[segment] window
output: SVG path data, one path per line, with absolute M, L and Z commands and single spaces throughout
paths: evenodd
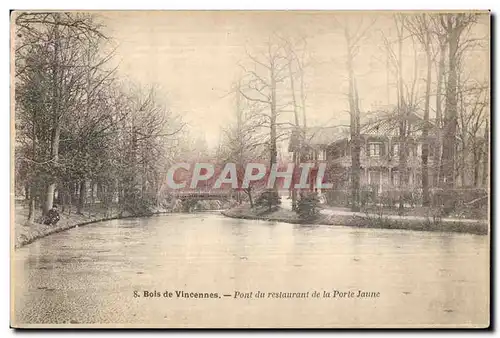
M 379 143 L 369 143 L 369 151 L 368 155 L 371 157 L 379 157 L 381 154 L 381 144 Z
M 428 148 L 429 150 L 428 156 L 429 158 L 433 158 L 435 154 L 435 147 L 436 149 L 435 145 L 431 144 L 430 143 Z
M 394 144 L 392 148 L 392 153 L 394 157 L 400 156 L 399 155 L 399 144 Z
M 369 184 L 380 185 L 381 181 L 381 176 L 380 171 L 369 171 Z
M 399 184 L 399 174 L 397 172 L 393 172 L 392 177 L 392 183 L 394 186 L 398 186 Z

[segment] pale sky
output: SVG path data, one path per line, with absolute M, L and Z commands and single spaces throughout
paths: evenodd
M 234 96 L 228 95 L 232 85 L 243 72 L 237 63 L 248 64 L 247 50 L 256 55 L 273 32 L 290 36 L 306 36 L 311 63 L 305 74 L 307 86 L 307 113 L 309 126 L 322 126 L 348 123 L 346 88 L 345 40 L 338 22 L 349 20 L 353 31 L 361 21 L 365 27 L 375 16 L 378 20 L 369 31 L 355 64 L 362 110 L 368 110 L 373 103 L 388 104 L 385 58 L 381 41 L 381 29 L 389 36 L 395 33 L 388 30 L 392 19 L 388 13 L 360 13 L 346 19 L 346 15 L 332 12 L 241 12 L 202 11 L 190 12 L 143 11 L 101 12 L 108 33 L 117 45 L 117 59 L 120 63 L 119 75 L 143 85 L 157 84 L 172 111 L 184 115 L 184 119 L 192 125 L 194 130 L 204 133 L 208 144 L 215 147 L 219 139 L 219 130 L 228 125 L 234 114 Z M 480 70 L 473 73 L 480 78 L 488 75 L 488 49 L 482 49 L 473 63 Z M 479 35 L 488 36 L 489 27 L 483 24 L 476 29 Z M 413 67 L 413 55 L 408 53 L 407 67 Z M 390 94 L 389 101 L 395 101 L 395 94 Z M 280 118 L 291 120 L 291 114 Z

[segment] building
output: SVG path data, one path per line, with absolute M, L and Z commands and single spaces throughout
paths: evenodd
M 362 188 L 368 186 L 379 193 L 388 190 L 399 189 L 399 157 L 402 147 L 399 135 L 398 121 L 387 116 L 380 116 L 381 112 L 375 120 L 365 122 L 361 128 L 360 171 L 360 183 Z M 342 127 L 317 127 L 307 128 L 304 136 L 300 137 L 298 132 L 292 136 L 289 148 L 290 153 L 298 149 L 298 144 L 302 143 L 301 150 L 301 161 L 325 161 L 330 165 L 335 190 L 348 190 L 351 179 L 351 140 L 348 126 Z M 423 139 L 422 134 L 423 118 L 413 113 L 410 117 L 410 133 L 406 141 L 408 154 L 406 164 L 408 172 L 408 182 L 404 184 L 404 189 L 418 190 L 421 186 L 421 160 Z M 428 161 L 430 186 L 437 182 L 433 163 L 438 160 L 440 152 L 438 148 L 438 136 L 435 131 L 431 131 L 429 138 L 429 156 Z M 434 130 L 434 124 L 431 124 L 431 129 Z

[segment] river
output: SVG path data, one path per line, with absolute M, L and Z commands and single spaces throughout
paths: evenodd
M 487 326 L 489 315 L 489 247 L 488 236 L 375 229 L 360 229 L 337 226 L 305 226 L 274 222 L 231 219 L 214 213 L 160 215 L 149 218 L 113 220 L 76 228 L 43 238 L 14 252 L 13 315 L 16 325 L 33 324 L 91 324 L 146 327 L 345 327 L 371 326 L 405 327 L 426 326 Z M 356 294 L 361 290 L 379 296 L 365 297 L 323 298 L 325 292 L 333 294 L 334 290 Z M 269 292 L 310 292 L 306 299 L 267 298 Z M 175 290 L 188 292 L 217 293 L 220 298 L 175 298 Z M 252 298 L 233 298 L 236 291 L 242 294 L 252 292 Z M 144 291 L 160 293 L 163 297 L 144 297 Z M 265 298 L 255 297 L 260 290 Z

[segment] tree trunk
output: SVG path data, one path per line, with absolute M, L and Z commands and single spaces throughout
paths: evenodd
M 73 184 L 72 182 L 68 182 L 67 185 L 67 193 L 68 201 L 67 199 L 68 209 L 68 214 L 70 215 L 72 211 L 72 207 L 73 193 L 72 188 L 73 190 Z
M 360 169 L 360 137 L 357 125 L 356 111 L 354 105 L 354 98 L 352 98 L 351 119 L 351 162 L 352 160 L 351 171 L 352 187 L 351 192 L 352 198 L 351 207 L 352 211 L 360 211 Z
M 291 53 L 289 50 L 288 62 L 288 66 L 290 81 L 291 90 L 292 98 L 292 102 L 294 114 L 295 132 L 297 135 L 300 128 L 299 121 L 299 116 L 297 106 L 295 91 L 295 86 L 292 68 L 292 62 Z M 292 200 L 292 210 L 296 210 L 297 200 L 297 192 L 294 186 L 296 182 L 293 181 L 291 185 L 292 192 L 291 196 Z M 293 156 L 292 154 L 293 159 L 294 167 L 297 167 L 297 149 L 293 149 Z
M 104 190 L 103 186 L 101 182 L 97 182 L 97 193 L 96 191 L 97 198 L 99 202 L 100 207 L 104 206 L 105 205 L 104 200 Z
M 250 207 L 253 208 L 254 206 L 251 190 L 251 187 L 248 187 L 248 188 L 244 190 L 247 195 L 248 195 L 250 204 Z
M 467 164 L 466 162 L 468 154 L 467 155 L 466 142 L 464 141 L 463 140 L 462 145 L 460 160 L 460 166 L 461 166 L 460 170 L 461 184 L 462 186 L 466 186 L 468 185 L 468 181 L 466 176 L 467 174 L 466 166 Z
M 36 194 L 34 192 L 33 186 L 32 186 L 28 189 L 30 190 L 29 194 L 28 207 L 28 222 L 30 223 L 34 221 L 34 217 L 35 205 Z
M 303 118 L 303 122 L 304 134 L 307 127 L 306 108 L 306 95 L 304 85 L 304 72 L 302 66 L 303 68 L 303 59 L 302 61 L 300 73 L 300 92 L 302 111 Z
M 56 185 L 55 183 L 51 183 L 47 185 L 47 188 L 45 192 L 45 197 L 42 211 L 43 215 L 47 215 L 48 211 L 53 207 L 53 202 Z
M 61 207 L 61 213 L 65 213 L 64 212 L 66 208 L 67 200 L 67 189 L 68 191 L 67 183 L 64 182 L 59 192 L 59 196 Z
M 276 125 L 277 119 L 276 96 L 276 85 L 275 73 L 274 64 L 271 68 L 271 103 L 270 108 L 271 112 L 270 121 L 270 168 L 272 168 L 272 164 L 277 163 L 277 131 Z M 277 180 L 275 180 L 273 188 L 273 193 L 278 193 L 278 189 Z M 269 198 L 268 208 L 270 212 L 273 206 L 272 202 L 273 198 Z
M 427 33 L 427 45 L 425 46 L 427 59 L 426 89 L 425 99 L 424 116 L 424 124 L 422 132 L 423 143 L 422 146 L 422 191 L 422 202 L 423 206 L 429 206 L 430 202 L 429 189 L 429 173 L 428 168 L 429 146 L 429 119 L 430 101 L 431 79 L 431 69 L 432 63 L 430 46 L 429 42 L 430 38 L 429 33 Z
M 82 214 L 83 208 L 85 203 L 86 193 L 86 184 L 85 180 L 81 180 L 79 186 L 79 197 L 77 211 L 78 214 Z
M 490 129 L 489 123 L 489 119 L 486 119 L 484 137 L 484 143 L 483 168 L 482 183 L 483 187 L 488 188 L 489 188 L 489 177 L 488 179 L 489 173 L 489 161 L 490 157 L 489 150 L 489 127 Z
M 433 169 L 433 186 L 435 187 L 439 186 L 442 179 L 440 175 L 441 167 L 441 157 L 442 153 L 441 144 L 441 136 L 439 132 L 442 130 L 442 89 L 444 77 L 445 68 L 445 64 L 446 44 L 441 42 L 440 47 L 440 54 L 438 66 L 437 86 L 436 99 L 436 134 L 439 136 L 434 139 L 434 146 Z
M 356 85 L 353 67 L 354 54 L 350 39 L 349 33 L 347 29 L 344 30 L 347 46 L 347 67 L 349 82 L 349 90 L 348 94 L 349 100 L 350 122 L 351 152 L 351 178 L 352 182 L 351 191 L 351 207 L 352 211 L 360 211 L 360 138 L 358 108 L 356 100 Z
M 456 56 L 458 48 L 458 35 L 455 29 L 451 29 L 449 37 L 449 71 L 448 82 L 446 88 L 446 110 L 444 122 L 443 149 L 441 171 L 440 175 L 443 179 L 443 185 L 445 188 L 452 189 L 455 184 L 455 156 L 456 138 L 457 116 L 457 61 Z
M 30 164 L 31 171 L 30 174 L 32 176 L 28 187 L 29 191 L 29 199 L 28 222 L 34 222 L 34 214 L 36 207 L 36 201 L 37 193 L 35 193 L 35 189 L 34 176 L 36 175 L 34 162 Z M 36 110 L 33 110 L 31 135 L 32 141 L 32 153 L 33 161 L 37 160 L 36 159 L 36 122 L 35 124 L 36 116 Z
M 37 202 L 36 207 L 41 209 L 43 216 L 43 210 L 45 202 L 46 194 L 45 194 L 47 187 L 46 183 L 45 185 L 42 186 L 40 190 L 39 197 Z
M 58 116 L 55 120 L 56 125 L 53 132 L 52 136 L 51 147 L 51 159 L 53 160 L 54 166 L 57 166 L 59 154 L 58 155 L 59 148 L 59 144 L 61 128 Z M 53 207 L 54 195 L 56 189 L 56 185 L 55 178 L 52 178 L 52 182 L 49 183 L 46 190 L 46 195 L 43 207 L 43 215 L 46 215 L 49 210 Z
M 57 166 L 58 160 L 58 156 L 60 133 L 60 126 L 58 119 L 60 119 L 56 118 L 56 125 L 53 130 L 51 144 L 51 150 L 50 154 L 54 166 Z M 53 203 L 56 186 L 55 178 L 51 178 L 52 181 L 48 183 L 45 193 L 45 197 L 43 205 L 43 216 L 47 215 L 48 211 L 53 207 Z
M 406 135 L 408 118 L 407 120 L 408 108 L 405 102 L 403 88 L 404 87 L 402 70 L 403 68 L 403 29 L 401 26 L 401 31 L 398 31 L 398 100 L 399 134 L 399 161 L 398 165 L 399 185 L 399 212 L 402 213 L 404 209 L 404 195 L 403 191 L 407 181 L 406 154 L 407 156 L 407 140 Z
M 270 168 L 272 164 L 277 162 L 277 144 L 276 146 L 277 139 L 276 120 L 277 122 L 276 99 L 276 84 L 273 72 L 271 75 L 271 102 L 270 133 Z M 276 184 L 275 187 L 276 189 Z
M 95 192 L 95 183 L 94 181 L 90 181 L 91 187 L 91 197 L 90 202 L 92 207 L 94 206 L 95 202 L 94 194 Z
M 27 202 L 29 202 L 30 198 L 30 194 L 29 189 L 30 191 L 29 182 L 28 182 L 24 184 L 24 200 Z
M 236 111 L 237 125 L 237 138 L 238 142 L 237 155 L 238 168 L 237 177 L 241 176 L 239 172 L 240 168 L 243 168 L 244 161 L 243 160 L 244 155 L 243 153 L 245 145 L 243 139 L 243 119 L 241 105 L 241 81 L 237 82 L 236 101 L 236 108 L 235 113 Z M 242 198 L 241 191 L 237 189 L 236 193 L 237 203 L 240 204 L 242 203 Z
M 296 182 L 293 179 L 291 186 L 292 192 L 291 190 L 292 206 L 292 210 L 296 210 L 297 202 L 297 190 L 295 187 Z M 294 164 L 294 168 L 297 168 L 297 150 L 294 149 L 293 152 L 293 158 L 292 160 Z M 295 174 L 294 177 L 295 179 Z
M 457 107 L 457 119 L 460 118 L 460 131 L 461 148 L 458 153 L 460 157 L 460 169 L 458 173 L 460 178 L 460 183 L 462 187 L 469 185 L 467 174 L 468 150 L 468 134 L 467 127 L 465 120 L 466 109 L 462 89 L 462 84 L 460 76 L 460 72 L 458 72 L 457 77 L 457 89 L 459 89 L 457 95 L 457 106 L 459 100 L 460 108 Z
M 473 142 L 473 166 L 474 170 L 473 177 L 473 184 L 475 188 L 479 187 L 479 173 L 481 161 L 481 158 L 480 153 L 478 148 L 477 150 L 477 146 L 476 142 Z
M 58 15 L 55 15 L 56 21 L 54 32 L 55 35 L 54 40 L 54 58 L 53 71 L 54 83 L 52 88 L 54 96 L 52 104 L 53 104 L 52 109 L 52 120 L 53 126 L 51 138 L 50 160 L 52 161 L 54 167 L 57 167 L 59 154 L 59 145 L 61 129 L 60 120 L 60 97 L 59 68 L 59 60 L 58 56 L 59 52 L 59 44 Z M 56 186 L 55 180 L 53 177 L 51 182 L 49 182 L 46 191 L 46 195 L 43 207 L 43 215 L 45 216 L 53 206 L 53 199 Z

